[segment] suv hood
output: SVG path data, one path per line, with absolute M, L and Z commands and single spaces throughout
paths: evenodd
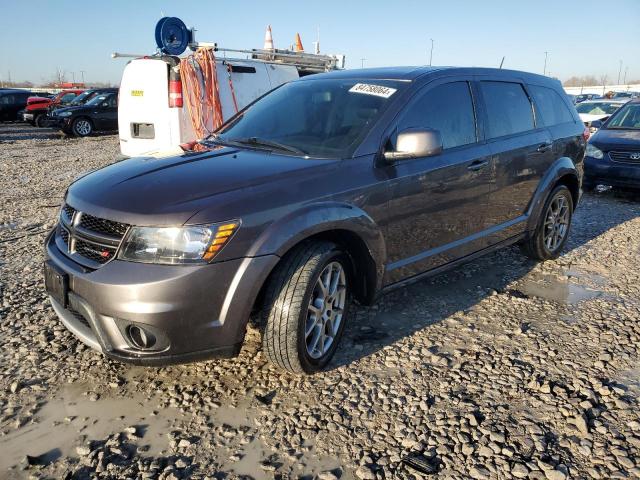
M 606 151 L 624 148 L 633 151 L 640 150 L 640 130 L 624 129 L 612 129 L 602 128 L 591 138 L 590 142 L 602 150 Z
M 277 154 L 269 152 L 224 147 L 215 151 L 162 158 L 152 157 L 132 158 L 106 167 L 88 174 L 72 184 L 68 191 L 66 202 L 77 209 L 98 217 L 136 225 L 182 225 L 201 209 L 211 207 L 213 201 L 219 202 L 221 208 L 230 203 L 238 204 L 238 195 L 245 195 L 257 188 L 265 188 L 265 195 L 277 195 L 284 189 L 294 187 L 303 170 L 306 179 L 313 175 L 309 170 L 317 169 L 322 171 L 338 161 L 324 159 L 320 160 Z M 222 221 L 228 218 L 216 218 L 209 221 Z M 229 217 L 238 213 L 227 210 Z
M 84 105 L 76 105 L 74 106 L 54 106 L 52 113 L 54 115 L 58 115 L 63 112 L 68 111 L 75 113 L 79 111 L 88 108 Z

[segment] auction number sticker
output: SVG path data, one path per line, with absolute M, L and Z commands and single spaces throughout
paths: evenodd
M 348 92 L 358 93 L 377 96 L 379 97 L 388 98 L 398 90 L 393 88 L 377 85 L 372 84 L 356 83 Z
M 143 96 L 143 90 L 131 90 L 131 96 Z

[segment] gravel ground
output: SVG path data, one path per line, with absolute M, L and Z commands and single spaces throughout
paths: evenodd
M 586 195 L 576 215 L 568 247 L 559 260 L 538 265 L 524 258 L 516 248 L 504 250 L 447 273 L 385 296 L 375 307 L 358 309 L 341 345 L 340 353 L 327 372 L 303 378 L 281 373 L 266 363 L 260 350 L 259 333 L 251 329 L 239 358 L 164 368 L 134 367 L 110 361 L 80 344 L 58 321 L 46 298 L 41 275 L 44 233 L 53 226 L 65 187 L 81 173 L 111 163 L 118 153 L 116 136 L 66 139 L 54 132 L 13 125 L 0 125 L 0 442 L 0 478 L 224 478 L 287 479 L 476 478 L 585 479 L 640 478 L 640 263 L 640 198 L 608 190 Z M 423 463 L 423 474 L 403 461 L 407 456 Z

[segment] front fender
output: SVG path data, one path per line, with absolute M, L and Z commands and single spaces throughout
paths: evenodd
M 541 213 L 547 198 L 557 183 L 560 178 L 568 175 L 573 176 L 580 186 L 581 174 L 572 160 L 568 157 L 561 157 L 554 162 L 542 178 L 529 206 L 528 213 L 528 217 L 527 230 L 532 233 L 537 227 L 539 217 Z
M 305 239 L 317 234 L 339 230 L 345 230 L 358 236 L 365 244 L 376 267 L 379 282 L 382 277 L 386 256 L 386 247 L 381 229 L 371 217 L 361 209 L 349 204 L 338 202 L 321 202 L 307 205 L 290 213 L 267 227 L 253 244 L 247 256 L 251 257 L 274 254 L 282 257 L 294 246 Z

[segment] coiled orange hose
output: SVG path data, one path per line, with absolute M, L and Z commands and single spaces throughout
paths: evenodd
M 180 74 L 183 87 L 183 95 L 197 141 L 205 138 L 222 125 L 223 117 L 216 66 L 215 56 L 211 48 L 200 48 L 192 55 L 180 61 Z

